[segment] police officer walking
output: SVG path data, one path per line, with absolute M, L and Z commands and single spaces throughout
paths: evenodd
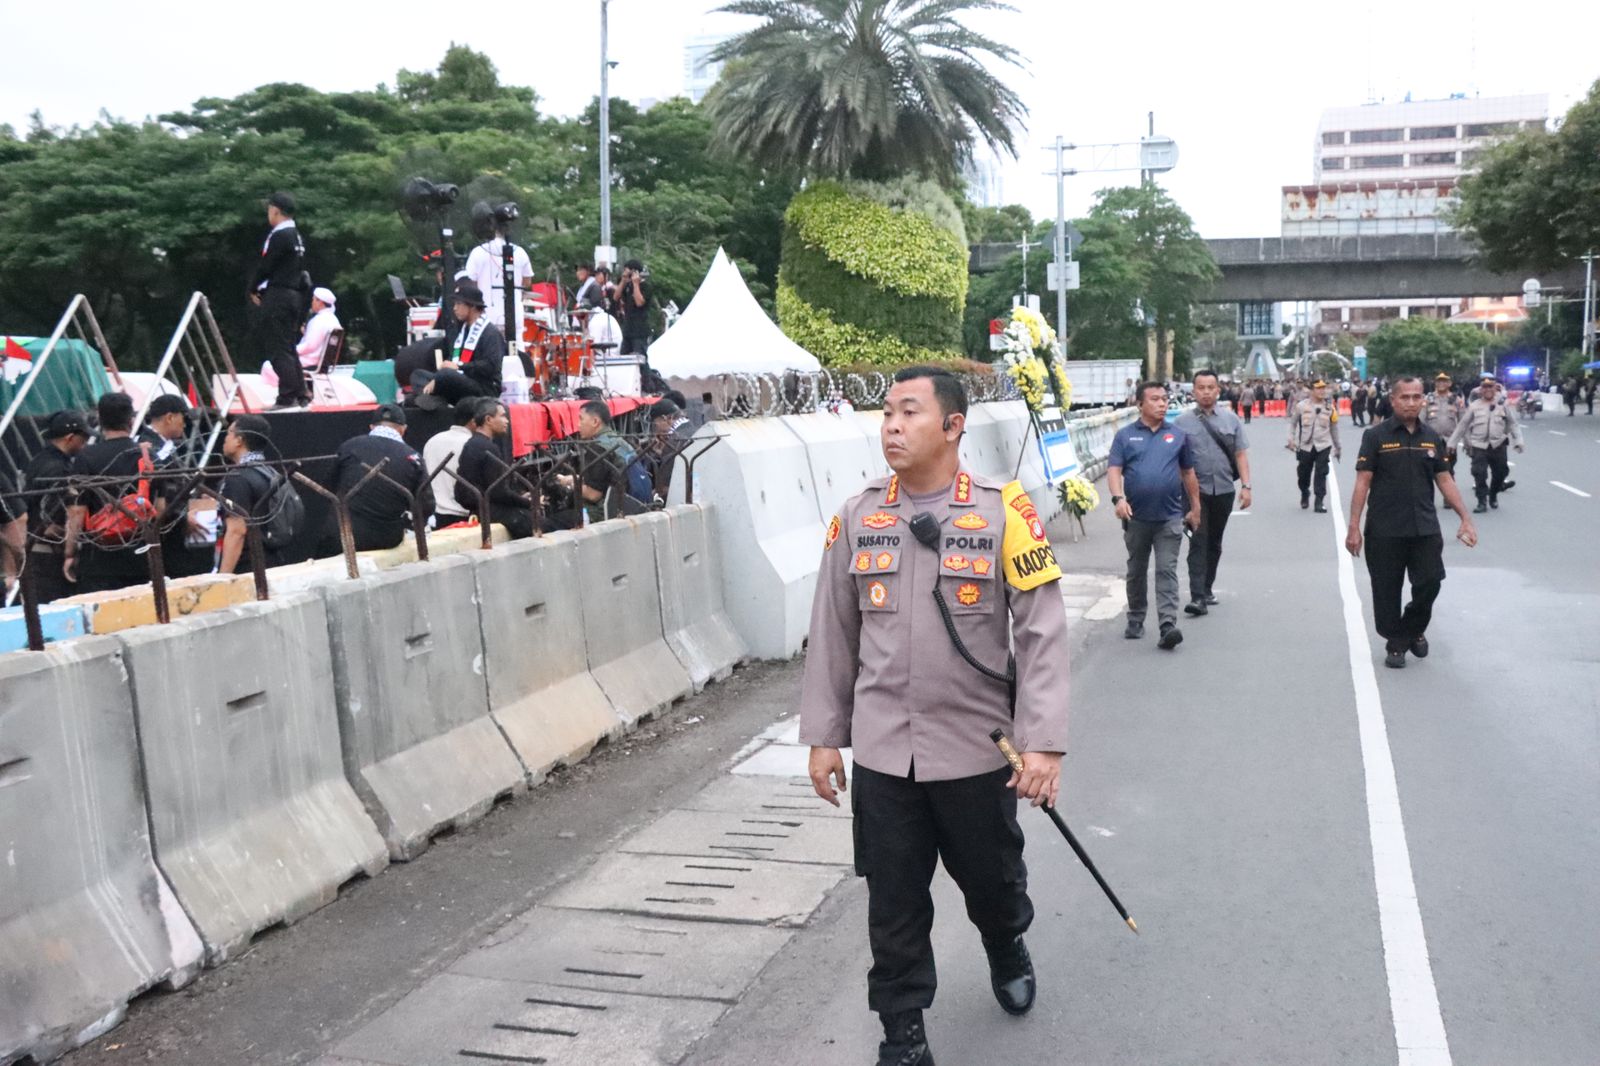
M 1018 798 L 1055 805 L 1065 742 L 1068 674 L 1065 618 L 1057 583 L 1061 575 L 1036 510 L 1017 482 L 1004 483 L 962 471 L 958 452 L 968 401 L 959 381 L 947 371 L 917 366 L 897 372 L 886 402 L 880 440 L 893 477 L 876 481 L 846 503 L 828 527 L 813 609 L 801 700 L 800 742 L 811 745 L 809 772 L 816 793 L 834 805 L 847 780 L 840 748 L 853 747 L 856 780 L 853 801 L 856 872 L 868 880 L 868 933 L 874 961 L 867 976 L 869 1006 L 884 1023 L 879 1066 L 933 1066 L 921 1015 L 935 997 L 930 880 L 940 860 L 960 888 L 989 958 L 991 988 L 1004 1011 L 1028 1012 L 1036 995 L 1033 966 L 1022 938 L 1033 918 L 1017 815 Z M 997 727 L 1013 732 L 1025 769 L 1014 775 L 988 736 Z
M 271 364 L 278 379 L 277 407 L 301 407 L 309 403 L 310 397 L 297 352 L 306 282 L 303 266 L 305 247 L 294 221 L 295 201 L 287 192 L 276 192 L 268 199 L 266 211 L 271 230 L 263 245 L 261 255 L 251 276 L 249 298 L 257 310 L 256 327 L 262 353 Z
M 1454 391 L 1450 375 L 1441 371 L 1434 379 L 1434 391 L 1425 399 L 1421 417 L 1423 422 L 1437 433 L 1442 440 L 1447 442 L 1451 440 L 1465 410 L 1465 403 Z M 1457 452 L 1453 446 L 1447 444 L 1445 460 L 1447 470 L 1453 478 L 1457 459 Z M 1441 501 L 1441 508 L 1448 506 Z
M 1297 476 L 1302 510 L 1310 506 L 1313 487 L 1315 495 L 1315 512 L 1326 512 L 1325 499 L 1330 450 L 1336 461 L 1342 454 L 1338 429 L 1338 414 L 1336 404 L 1328 398 L 1326 381 L 1317 380 L 1312 387 L 1312 394 L 1294 403 L 1290 411 L 1288 449 L 1297 453 Z
M 1507 449 L 1512 444 L 1519 453 L 1525 449 L 1520 426 L 1512 409 L 1494 378 L 1486 377 L 1448 441 L 1448 447 L 1453 450 L 1464 442 L 1472 459 L 1471 467 L 1477 504 L 1473 513 L 1484 513 L 1491 508 L 1498 508 L 1498 494 L 1514 487 L 1515 482 L 1507 479 L 1509 468 Z

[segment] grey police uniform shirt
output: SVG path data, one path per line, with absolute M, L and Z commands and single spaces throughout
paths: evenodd
M 1521 446 L 1523 442 L 1519 423 L 1511 406 L 1501 394 L 1492 404 L 1480 398 L 1471 402 L 1457 427 L 1448 440 L 1447 448 L 1456 449 L 1463 443 L 1470 449 L 1497 447 L 1508 442 Z
M 1465 408 L 1463 401 L 1453 393 L 1447 393 L 1442 397 L 1436 392 L 1429 394 L 1425 400 L 1420 419 L 1438 434 L 1444 442 L 1450 439 L 1461 419 Z
M 1229 458 L 1233 454 L 1247 450 L 1249 446 L 1243 421 L 1233 412 L 1217 407 L 1209 417 L 1197 407 L 1177 417 L 1174 423 L 1189 436 L 1200 493 L 1207 495 L 1223 495 L 1235 492 L 1235 483 Z M 1231 447 L 1226 453 L 1206 429 L 1207 422 Z
M 1292 408 L 1289 427 L 1289 443 L 1298 451 L 1323 450 L 1328 448 L 1341 449 L 1338 428 L 1337 401 L 1331 397 L 1319 402 L 1312 396 L 1299 401 Z
M 814 600 L 801 697 L 800 742 L 816 747 L 852 748 L 854 761 L 877 772 L 925 781 L 962 778 L 998 770 L 1006 761 L 989 737 L 993 728 L 1005 729 L 1021 751 L 1065 752 L 1068 704 L 1067 626 L 1056 561 L 1034 506 L 1019 485 L 960 472 L 951 488 L 933 503 L 914 503 L 899 487 L 898 477 L 878 480 L 848 502 L 828 526 Z M 975 660 L 1003 674 L 1011 651 L 1016 661 L 1016 710 L 1013 718 L 1007 686 L 978 672 L 962 658 L 949 637 L 931 592 L 938 584 L 958 632 Z M 919 543 L 909 530 L 910 519 L 921 510 L 931 513 L 942 525 L 937 553 Z

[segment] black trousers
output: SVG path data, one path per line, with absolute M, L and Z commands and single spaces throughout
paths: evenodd
M 279 380 L 277 402 L 280 406 L 310 399 L 310 394 L 296 350 L 302 309 L 300 293 L 286 288 L 270 287 L 261 294 L 261 303 L 256 320 L 259 342 L 265 359 L 270 362 Z
M 40 551 L 30 547 L 25 556 L 24 567 L 32 571 L 33 588 L 38 603 L 44 604 L 86 591 L 76 583 L 67 580 L 63 571 L 65 555 L 54 551 Z
M 1444 576 L 1442 535 L 1399 537 L 1371 536 L 1366 536 L 1365 555 L 1371 584 L 1376 631 L 1394 648 L 1401 648 L 1424 634 L 1431 620 L 1433 605 L 1439 594 Z M 1401 608 L 1403 583 L 1408 576 L 1411 584 L 1411 599 Z
M 409 528 L 403 521 L 395 520 L 381 521 L 353 512 L 350 517 L 355 551 L 364 551 L 388 549 L 398 546 L 406 537 Z M 342 555 L 343 550 L 336 515 L 330 515 L 329 521 L 318 544 L 316 553 L 318 557 L 328 557 Z
M 1353 425 L 1358 426 L 1364 426 L 1367 422 L 1367 417 L 1364 403 L 1352 403 L 1352 411 L 1351 416 Z
M 487 397 L 491 395 L 485 386 L 475 379 L 457 370 L 447 368 L 435 372 L 419 371 L 412 373 L 412 384 L 419 391 L 430 379 L 434 385 L 433 394 L 451 405 L 469 397 Z M 492 398 L 499 399 L 499 394 L 494 394 Z
M 1033 909 L 1027 895 L 1022 832 L 1018 824 L 1016 793 L 1006 788 L 1009 768 L 955 780 L 922 782 L 883 774 L 857 765 L 852 801 L 856 872 L 869 882 L 868 929 L 873 962 L 868 974 L 868 1008 L 881 1013 L 927 1008 L 932 1004 L 937 984 L 931 937 L 934 909 L 929 885 L 939 859 L 965 896 L 967 915 L 986 941 L 1003 942 L 1024 934 L 1033 920 Z
M 533 536 L 535 532 L 535 520 L 532 508 L 520 508 L 491 502 L 490 507 L 491 523 L 504 525 L 511 539 L 516 540 L 525 539 Z
M 82 544 L 78 554 L 78 593 L 109 591 L 150 582 L 149 567 L 146 553 L 136 553 L 132 547 L 115 550 L 100 549 L 92 544 Z
M 1199 496 L 1201 522 L 1190 540 L 1187 559 L 1191 600 L 1200 600 L 1211 593 L 1222 551 L 1223 536 L 1235 503 L 1235 493 L 1210 495 L 1203 493 Z
M 1297 450 L 1297 479 L 1300 492 L 1303 499 L 1314 488 L 1315 497 L 1319 500 L 1325 498 L 1331 448 Z
M 1248 424 L 1252 421 L 1252 417 L 1254 406 L 1254 402 L 1245 402 L 1240 404 L 1240 411 L 1243 417 L 1243 421 Z
M 1495 447 L 1471 449 L 1472 460 L 1471 469 L 1476 497 L 1480 501 L 1496 497 L 1502 490 L 1509 472 L 1508 451 L 1508 441 Z

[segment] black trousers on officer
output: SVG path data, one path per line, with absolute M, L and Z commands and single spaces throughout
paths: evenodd
M 1475 493 L 1479 502 L 1496 497 L 1502 491 L 1509 472 L 1508 451 L 1508 441 L 1494 447 L 1471 449 L 1472 459 L 1471 470 L 1474 482 Z
M 1005 786 L 1011 774 L 1009 768 L 955 780 L 924 782 L 891 776 L 857 765 L 852 800 L 856 872 L 869 882 L 868 927 L 873 964 L 868 974 L 868 1008 L 881 1014 L 930 1007 L 937 984 L 931 937 L 934 908 L 929 886 L 939 859 L 963 893 L 969 918 L 987 942 L 1005 942 L 1023 934 L 1033 921 L 1033 909 L 1027 895 L 1022 832 L 1018 824 L 1016 794 Z
M 259 342 L 264 356 L 271 364 L 279 382 L 277 400 L 278 405 L 291 405 L 310 398 L 309 392 L 296 350 L 302 313 L 301 293 L 284 287 L 270 286 L 261 296 L 261 302 L 256 319 Z
M 1331 448 L 1303 449 L 1297 451 L 1297 476 L 1300 493 L 1303 499 L 1314 488 L 1314 496 L 1320 500 L 1326 496 L 1326 488 Z
M 1412 640 L 1425 634 L 1445 575 L 1442 534 L 1428 536 L 1393 537 L 1368 535 L 1365 539 L 1365 556 L 1371 584 L 1376 630 L 1394 650 L 1404 649 Z M 1403 583 L 1409 575 L 1412 598 L 1402 607 Z
M 1200 526 L 1193 533 L 1189 546 L 1187 559 L 1190 600 L 1202 600 L 1211 593 L 1222 551 L 1223 536 L 1233 509 L 1235 494 L 1230 492 L 1223 494 L 1200 494 Z

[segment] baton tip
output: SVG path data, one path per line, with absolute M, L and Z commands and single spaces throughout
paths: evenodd
M 1125 919 L 1126 923 L 1131 930 L 1137 935 L 1140 933 L 1134 920 L 1130 916 L 1130 918 Z

